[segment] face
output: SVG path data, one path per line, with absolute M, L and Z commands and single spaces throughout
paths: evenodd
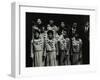
M 37 23 L 40 24 L 42 23 L 41 19 L 37 19 Z
M 39 37 L 39 33 L 37 32 L 36 31 L 34 35 L 35 37 L 36 38 L 38 39 Z
M 42 27 L 43 32 L 45 29 L 45 27 Z
M 48 36 L 49 39 L 52 39 L 53 38 L 53 34 L 51 33 L 49 33 Z
M 55 22 L 52 20 L 50 20 L 49 23 L 52 24 Z
M 77 23 L 73 23 L 73 28 L 76 28 L 77 27 Z
M 76 30 L 76 28 L 72 28 L 72 33 L 75 34 Z
M 59 31 L 59 27 L 57 27 L 56 31 Z
M 76 33 L 75 38 L 78 39 L 79 35 L 77 34 Z
M 67 33 L 66 31 L 63 31 L 63 34 L 64 36 L 68 34 Z
M 65 23 L 63 22 L 61 22 L 61 27 L 65 27 Z
M 89 23 L 88 21 L 85 25 L 85 27 L 89 27 Z

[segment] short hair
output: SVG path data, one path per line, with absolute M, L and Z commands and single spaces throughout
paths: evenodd
M 77 23 L 75 21 L 73 24 L 74 27 L 74 25 L 77 26 Z
M 46 33 L 49 34 L 51 33 L 53 36 L 53 32 L 54 31 L 50 30 Z
M 36 29 L 35 28 L 34 33 L 38 32 L 40 35 L 40 31 Z
M 65 24 L 65 22 L 63 21 L 60 22 Z
M 38 17 L 37 21 L 40 20 L 41 21 L 40 17 L 39 19 Z
M 67 28 L 62 28 L 64 29 L 62 30 L 67 32 Z

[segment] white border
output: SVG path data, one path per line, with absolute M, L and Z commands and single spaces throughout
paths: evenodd
M 33 6 L 30 4 L 21 4 L 17 3 L 15 4 L 14 2 L 15 10 L 15 14 L 16 12 L 15 19 L 15 53 L 14 58 L 15 56 L 15 62 L 14 60 L 15 64 L 14 63 L 15 67 L 13 70 L 15 69 L 16 70 L 11 72 L 14 72 L 12 73 L 15 77 L 24 76 L 33 76 L 46 75 L 44 76 L 49 75 L 61 75 L 69 73 L 91 72 L 92 71 L 93 73 L 96 69 L 96 57 L 94 53 L 95 45 L 95 38 L 94 38 L 96 30 L 95 29 L 95 9 L 78 8 L 74 8 L 70 7 L 66 8 L 54 7 Z M 25 55 L 26 57 L 25 48 L 25 30 L 26 32 L 25 27 L 26 27 L 25 22 L 26 18 L 25 20 L 25 12 L 34 12 L 51 13 L 72 14 L 91 15 L 90 16 L 90 43 L 91 43 L 90 48 L 90 54 L 91 52 L 90 59 L 90 65 L 86 65 L 82 66 L 84 65 L 64 66 L 48 67 L 43 67 L 33 68 L 35 67 L 30 68 L 26 68 L 25 61 Z M 15 74 L 13 73 L 15 72 Z

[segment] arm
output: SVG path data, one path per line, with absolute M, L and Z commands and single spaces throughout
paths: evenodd
M 33 54 L 33 40 L 31 40 L 31 56 L 30 56 L 33 60 L 34 55 Z
M 56 54 L 58 57 L 59 54 L 58 43 L 57 41 L 55 46 L 56 48 Z
M 70 38 L 67 45 L 68 50 L 67 51 L 67 56 L 69 54 L 70 50 Z
M 73 54 L 73 44 L 72 46 L 73 41 L 71 37 L 70 42 L 70 53 L 71 57 Z
M 46 42 L 44 38 L 43 47 L 43 56 L 46 57 Z
M 82 40 L 80 38 L 80 58 L 82 58 Z

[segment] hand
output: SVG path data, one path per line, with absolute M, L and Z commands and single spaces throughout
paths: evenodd
M 32 53 L 30 57 L 33 59 L 34 55 Z

